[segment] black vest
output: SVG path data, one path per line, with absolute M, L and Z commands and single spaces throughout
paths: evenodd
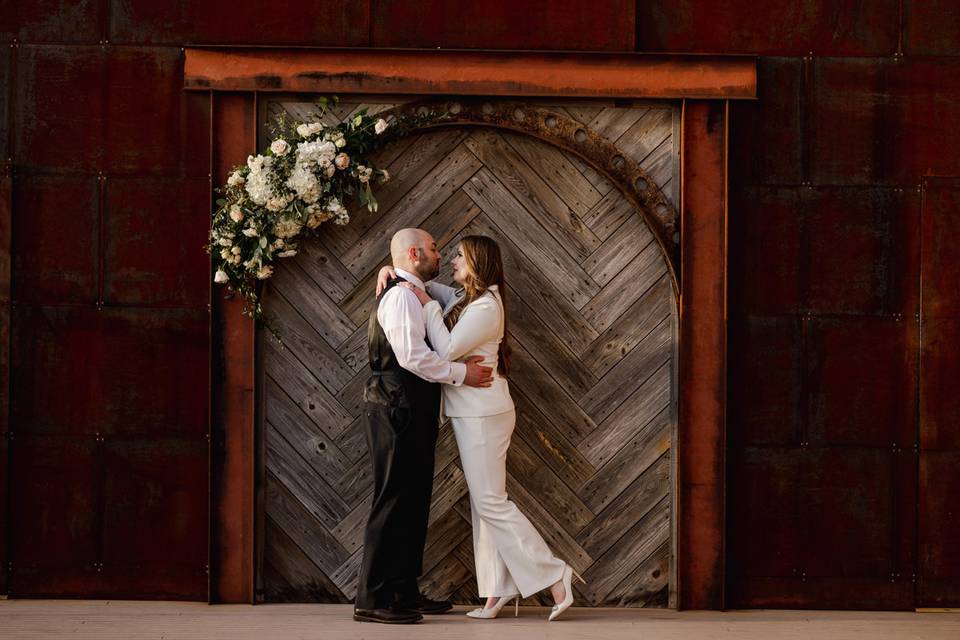
M 368 348 L 369 364 L 371 371 L 364 390 L 364 402 L 392 407 L 412 409 L 433 414 L 439 414 L 440 390 L 439 384 L 427 381 L 401 367 L 378 319 L 377 314 L 379 303 L 388 290 L 404 280 L 401 277 L 391 281 L 377 299 L 378 304 L 371 314 L 368 325 Z

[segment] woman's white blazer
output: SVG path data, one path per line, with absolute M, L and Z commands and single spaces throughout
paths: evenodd
M 494 415 L 512 410 L 514 406 L 506 379 L 497 373 L 498 353 L 504 334 L 504 316 L 502 300 L 494 284 L 485 293 L 465 307 L 452 330 L 448 330 L 443 321 L 443 308 L 437 299 L 424 306 L 427 336 L 435 352 L 449 361 L 463 361 L 472 356 L 483 356 L 482 364 L 492 368 L 494 373 L 492 386 L 485 388 L 443 385 L 444 414 L 451 417 L 478 417 Z M 455 301 L 456 290 L 430 282 L 428 292 L 439 298 L 447 305 Z

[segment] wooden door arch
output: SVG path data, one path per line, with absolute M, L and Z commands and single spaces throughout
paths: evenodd
M 281 263 L 264 292 L 264 307 L 285 338 L 286 349 L 263 338 L 260 372 L 264 534 L 259 581 L 264 599 L 342 601 L 353 597 L 370 486 L 366 449 L 357 419 L 366 363 L 365 322 L 373 307 L 372 277 L 385 261 L 389 237 L 396 228 L 418 225 L 434 234 L 447 263 L 458 238 L 470 232 L 492 236 L 502 245 L 508 275 L 508 304 L 515 355 L 511 386 L 518 409 L 518 424 L 508 461 L 508 491 L 558 553 L 586 575 L 589 583 L 577 593 L 582 605 L 667 606 L 672 589 L 672 446 L 676 422 L 676 291 L 670 259 L 675 210 L 658 177 L 638 160 L 583 122 L 570 129 L 570 112 L 530 103 L 447 102 L 461 107 L 442 128 L 420 132 L 385 149 L 379 160 L 395 177 L 379 191 L 380 214 L 354 213 L 351 225 L 324 227 L 318 239 L 302 243 L 301 255 Z M 424 586 L 433 596 L 475 600 L 468 500 L 451 430 L 443 429 L 440 437 Z M 647 116 L 614 106 L 599 108 L 590 122 L 602 122 L 603 110 L 623 137 Z M 553 127 L 583 147 L 573 155 L 567 145 L 548 144 L 542 132 L 533 137 L 523 127 L 554 117 Z M 587 143 L 598 141 L 614 151 L 607 164 L 593 166 Z M 649 125 L 673 132 L 673 123 L 655 112 Z M 326 117 L 348 117 L 357 104 L 344 103 Z M 296 115 L 295 103 L 275 103 Z M 499 117 L 513 118 L 509 127 L 496 124 Z

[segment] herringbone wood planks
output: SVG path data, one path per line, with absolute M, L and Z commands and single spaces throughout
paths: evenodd
M 670 573 L 671 438 L 673 430 L 674 296 L 665 260 L 641 216 L 611 183 L 580 160 L 541 141 L 499 129 L 453 128 L 415 135 L 381 152 L 381 162 L 395 178 L 377 191 L 381 212 L 353 211 L 350 225 L 322 227 L 319 239 L 302 243 L 298 257 L 283 261 L 265 288 L 264 306 L 285 339 L 283 349 L 263 335 L 263 434 L 265 439 L 264 546 L 262 575 L 266 600 L 346 601 L 354 596 L 372 484 L 366 447 L 359 420 L 361 393 L 366 374 L 366 320 L 374 308 L 373 285 L 376 272 L 386 261 L 390 235 L 402 226 L 419 226 L 433 233 L 444 254 L 443 280 L 449 282 L 449 258 L 460 237 L 474 232 L 494 237 L 502 247 L 507 273 L 507 302 L 514 355 L 510 382 L 519 417 L 507 463 L 509 494 L 556 552 L 588 577 L 589 584 L 576 592 L 582 605 L 666 606 Z M 468 494 L 451 429 L 443 426 L 437 448 L 437 464 L 422 587 L 433 596 L 473 602 L 476 597 Z M 611 137 L 625 153 L 635 157 L 662 187 L 673 181 L 673 109 L 659 104 L 627 108 L 601 102 L 551 106 Z M 266 110 L 302 117 L 309 105 L 272 101 Z M 339 104 L 326 118 L 347 117 L 361 108 L 356 102 Z M 531 601 L 546 604 L 550 597 L 540 594 Z M 389 104 L 372 104 L 371 110 L 385 110 Z

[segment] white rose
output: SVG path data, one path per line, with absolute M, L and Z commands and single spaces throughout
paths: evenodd
M 341 134 L 341 136 L 337 138 L 334 142 L 336 147 L 338 148 L 342 148 L 347 145 L 346 144 L 346 140 Z
M 230 252 L 234 255 L 239 255 L 241 252 L 241 248 L 237 246 L 235 246 L 230 249 Z
M 296 255 L 297 251 L 294 249 L 288 249 L 277 254 L 278 257 L 283 258 L 292 257 Z
M 384 132 L 388 127 L 387 122 L 383 119 L 378 119 L 375 124 L 374 129 L 376 134 L 378 135 Z
M 256 229 L 254 228 L 247 228 L 242 231 L 242 232 L 244 236 L 249 237 L 257 237 L 258 233 Z
M 391 176 L 387 170 L 382 170 L 381 173 L 380 179 L 381 183 L 385 183 L 389 181 Z
M 218 245 L 225 247 L 229 247 L 232 246 L 233 242 L 231 238 L 229 237 L 221 237 L 218 241 Z
M 256 278 L 261 280 L 269 278 L 273 274 L 273 269 L 270 265 L 266 265 L 260 267 L 256 274 Z
M 334 175 L 336 171 L 336 166 L 332 164 L 331 164 L 326 167 L 325 172 L 325 173 L 328 178 L 332 178 Z
M 266 208 L 271 211 L 276 212 L 282 210 L 286 205 L 285 199 L 281 197 L 274 197 L 267 200 L 266 204 Z
M 231 262 L 234 264 L 239 264 L 242 260 L 242 256 L 238 254 L 237 255 L 233 255 L 232 258 Z
M 323 126 L 320 122 L 315 122 L 308 125 L 308 130 L 309 134 L 314 135 L 322 131 Z
M 350 163 L 350 158 L 348 154 L 344 153 L 339 153 L 335 158 L 334 163 L 337 168 L 342 170 L 347 168 Z
M 273 141 L 270 147 L 271 151 L 277 156 L 282 156 L 288 153 L 290 146 L 284 139 L 278 139 Z
M 362 117 L 363 116 L 359 115 L 353 119 L 351 124 L 352 128 L 354 128 L 359 127 L 362 122 Z
M 310 128 L 308 124 L 302 124 L 297 126 L 296 131 L 301 137 L 306 137 L 310 135 Z
M 239 171 L 234 171 L 229 177 L 227 182 L 229 186 L 236 186 L 244 183 L 244 179 Z
M 222 248 L 220 252 L 220 255 L 223 260 L 228 260 L 232 258 L 232 256 L 231 249 L 226 248 Z
M 244 219 L 244 215 L 239 205 L 234 204 L 231 208 L 229 212 L 230 219 L 235 222 L 239 222 Z
M 222 270 L 217 270 L 216 274 L 214 279 L 215 283 L 222 284 L 228 282 L 229 280 L 228 276 L 226 272 Z

